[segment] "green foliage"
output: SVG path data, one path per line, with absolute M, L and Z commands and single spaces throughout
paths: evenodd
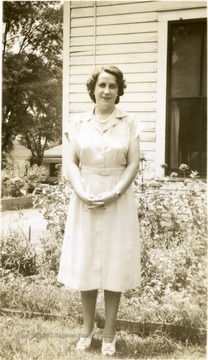
M 41 182 L 45 181 L 48 175 L 48 171 L 42 166 L 39 166 L 35 164 L 31 167 L 28 161 L 20 164 L 11 161 L 7 161 L 7 165 L 2 172 L 2 197 L 5 196 L 19 197 L 33 192 L 33 191 Z
M 39 249 L 36 248 L 20 229 L 11 229 L 7 235 L 2 234 L 1 248 L 0 246 L 1 256 L 0 266 L 3 272 L 3 277 L 17 277 L 21 276 L 28 277 L 34 275 L 38 276 L 43 279 L 44 278 L 53 279 L 53 283 L 56 283 L 55 277 L 58 271 L 59 265 L 62 241 L 62 237 L 57 238 L 57 234 L 52 230 L 40 238 Z
M 3 4 L 3 62 L 2 66 L 3 72 L 2 121 L 2 160 L 4 161 L 7 153 L 11 151 L 14 139 L 17 134 L 21 134 L 22 138 L 22 143 L 32 151 L 32 162 L 41 165 L 44 151 L 51 142 L 60 143 L 61 137 L 61 115 L 62 61 L 62 7 L 59 2 L 19 1 L 5 1 Z
M 140 288 L 126 293 L 131 299 L 131 303 L 138 307 L 134 310 L 137 314 L 139 309 L 145 316 L 145 321 L 151 321 L 158 312 L 162 322 L 171 322 L 191 326 L 205 326 L 206 320 L 206 292 L 207 244 L 206 193 L 206 184 L 199 180 L 187 180 L 183 182 L 173 183 L 162 180 L 152 180 L 143 187 L 141 192 L 138 184 L 135 188 L 140 226 L 142 250 L 141 254 L 142 266 L 142 283 Z
M 135 186 L 135 192 L 138 208 L 138 212 L 141 228 L 144 233 L 142 234 L 144 238 L 150 238 L 154 245 L 158 245 L 158 243 L 168 246 L 172 243 L 178 243 L 186 239 L 188 235 L 187 231 L 199 232 L 200 236 L 204 236 L 206 229 L 206 184 L 200 180 L 186 180 L 183 182 L 173 183 L 168 181 L 169 180 L 153 180 L 145 184 L 145 190 L 141 191 L 139 186 Z M 203 232 L 202 227 L 205 227 Z
M 65 179 L 60 181 L 55 185 L 48 185 L 40 186 L 34 190 L 34 194 L 33 203 L 34 207 L 39 208 L 42 213 L 48 224 L 48 229 L 53 229 L 57 234 L 58 237 L 61 233 L 61 237 L 64 232 L 67 216 L 72 189 L 70 183 Z
M 38 275 L 24 277 L 22 276 L 17 276 L 11 271 L 6 272 L 3 268 L 3 276 L 1 286 L 1 301 L 0 306 L 5 308 L 9 302 L 11 308 L 15 308 L 22 309 L 28 311 L 36 311 L 50 313 L 52 309 L 53 313 L 59 308 L 60 298 L 60 294 L 58 287 L 54 287 L 54 279 L 52 280 L 49 276 L 44 278 L 42 276 Z
M 36 259 L 36 252 L 34 247 L 31 243 L 25 236 L 23 233 L 15 230 L 13 230 L 6 236 L 2 236 L 0 245 L 1 255 L 1 268 L 5 270 L 11 270 L 15 273 L 19 275 L 25 276 L 29 276 L 35 274 L 37 270 Z
M 51 274 L 51 273 L 56 275 L 58 272 L 60 260 L 62 243 L 63 239 L 63 234 L 59 232 L 54 228 L 51 228 L 48 233 L 45 234 L 45 235 L 40 238 L 40 249 L 39 255 L 37 260 L 38 264 L 38 269 L 39 269 L 38 273 L 43 273 L 45 277 L 46 274 Z

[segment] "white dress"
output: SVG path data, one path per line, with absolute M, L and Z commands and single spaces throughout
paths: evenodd
M 62 250 L 58 277 L 58 281 L 74 289 L 84 291 L 96 289 L 102 289 L 119 292 L 136 287 L 140 284 L 140 250 L 139 227 L 136 205 L 132 185 L 119 198 L 104 208 L 90 210 L 79 198 L 74 192 L 71 197 Z M 71 121 L 67 130 L 68 139 L 72 142 L 81 165 L 80 173 L 84 189 L 95 194 L 114 189 L 127 164 L 127 157 L 130 141 L 139 135 L 138 121 L 117 108 L 113 116 L 102 130 L 96 122 L 92 111 L 78 116 Z

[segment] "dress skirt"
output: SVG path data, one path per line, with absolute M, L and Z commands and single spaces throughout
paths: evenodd
M 139 228 L 136 204 L 132 185 L 116 200 L 103 208 L 89 209 L 87 205 L 81 201 L 75 193 L 72 193 L 66 225 L 59 270 L 58 281 L 74 289 L 84 291 L 96 289 L 102 289 L 119 292 L 134 288 L 140 285 L 140 247 Z M 112 190 L 116 185 L 124 169 L 122 167 L 113 169 L 109 168 L 102 169 L 83 167 L 81 171 L 82 184 L 85 191 L 91 192 L 96 195 L 102 192 Z

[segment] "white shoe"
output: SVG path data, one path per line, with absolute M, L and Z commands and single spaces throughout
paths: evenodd
M 94 326 L 93 330 L 91 334 L 87 336 L 83 334 L 80 334 L 80 339 L 77 344 L 77 350 L 83 350 L 83 351 L 87 349 L 91 346 L 93 336 L 95 333 L 97 328 L 95 323 Z
M 104 356 L 110 356 L 114 355 L 115 351 L 116 353 L 116 348 L 115 348 L 117 337 L 115 333 L 115 336 L 112 342 L 110 343 L 105 343 L 104 339 L 103 339 L 101 351 Z

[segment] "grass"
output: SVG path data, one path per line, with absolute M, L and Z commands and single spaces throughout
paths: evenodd
M 105 358 L 100 354 L 101 340 L 101 330 L 98 328 L 97 336 L 93 341 L 90 351 L 82 353 L 77 353 L 76 348 L 76 344 L 80 328 L 71 320 L 47 321 L 40 318 L 25 319 L 18 316 L 1 316 L 0 329 L 1 334 L 0 341 L 0 358 L 7 360 L 85 360 L 95 360 Z M 118 332 L 117 351 L 113 359 L 149 359 L 153 360 L 160 359 L 167 360 L 171 359 L 190 360 L 206 360 L 205 347 L 185 343 L 177 342 L 163 334 L 156 333 L 150 337 L 143 338 L 124 332 Z

